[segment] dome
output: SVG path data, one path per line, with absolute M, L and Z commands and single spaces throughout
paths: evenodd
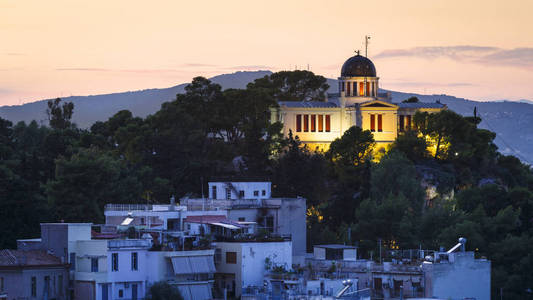
M 343 65 L 341 71 L 341 77 L 376 77 L 376 70 L 374 65 L 371 60 L 361 55 L 357 54 L 346 61 Z

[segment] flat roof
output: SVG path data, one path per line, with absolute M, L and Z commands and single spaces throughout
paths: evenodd
M 328 244 L 324 245 L 314 245 L 314 247 L 322 248 L 335 249 L 357 249 L 357 247 L 355 246 L 344 245 L 338 244 Z

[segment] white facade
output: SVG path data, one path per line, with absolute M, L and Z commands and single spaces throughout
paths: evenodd
M 266 199 L 271 198 L 271 182 L 209 182 L 208 185 L 209 191 L 208 198 L 221 200 L 228 199 Z
M 262 286 L 265 274 L 268 270 L 266 269 L 267 261 L 270 266 L 282 266 L 287 270 L 292 270 L 292 245 L 291 241 L 285 241 L 281 242 L 224 242 L 216 243 L 216 247 L 221 259 L 217 263 L 217 273 L 225 275 L 221 277 L 219 289 L 225 288 L 229 291 L 234 291 L 235 297 L 239 297 L 242 292 L 242 288 L 252 286 Z
M 447 260 L 434 263 L 424 262 L 423 269 L 425 277 L 426 297 L 440 298 L 453 300 L 468 299 L 474 299 L 479 300 L 490 299 L 491 271 L 491 262 L 485 259 L 475 259 L 474 252 L 458 252 L 447 255 Z

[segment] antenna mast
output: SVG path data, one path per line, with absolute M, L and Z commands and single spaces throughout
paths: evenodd
M 365 37 L 365 57 L 369 56 L 368 55 L 368 44 L 371 37 L 367 35 Z

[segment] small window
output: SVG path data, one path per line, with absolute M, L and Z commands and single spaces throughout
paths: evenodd
M 245 197 L 245 193 L 244 190 L 240 190 L 239 193 L 239 198 L 244 198 Z
M 138 269 L 138 254 L 137 252 L 133 252 L 132 254 L 131 252 L 131 270 L 133 271 L 137 271 Z
M 226 199 L 229 199 L 227 200 L 231 199 L 231 190 L 230 188 L 226 188 Z
M 112 271 L 118 271 L 119 268 L 118 263 L 118 253 L 112 253 Z
M 262 196 L 266 196 L 266 190 L 262 190 Z
M 229 264 L 236 264 L 237 262 L 237 257 L 236 252 L 226 252 L 226 263 Z
M 32 297 L 36 297 L 36 288 L 37 290 L 36 285 L 37 285 L 36 281 L 36 277 L 31 277 L 31 295 Z
M 255 197 L 259 196 L 259 191 L 257 190 L 255 191 L 254 192 L 254 196 L 257 196 Z
M 98 272 L 98 258 L 93 258 L 95 257 L 91 258 L 91 272 Z
M 124 292 L 121 288 L 118 293 L 119 297 L 119 298 L 123 298 L 124 294 Z
M 212 197 L 210 198 L 214 199 L 217 199 L 217 188 L 216 186 L 212 186 Z
M 238 220 L 240 222 L 244 222 L 245 221 L 245 217 L 239 217 Z

